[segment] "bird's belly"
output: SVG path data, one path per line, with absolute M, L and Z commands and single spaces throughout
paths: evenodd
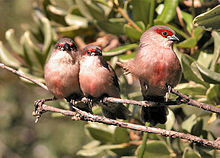
M 49 90 L 52 94 L 58 98 L 62 98 L 67 97 L 74 93 L 79 94 L 80 94 L 79 80 L 78 75 L 78 69 L 76 66 L 72 65 L 58 65 L 56 68 L 48 72 L 49 71 L 45 71 L 45 78 L 46 84 Z
M 150 95 L 159 96 L 163 96 L 166 94 L 167 90 L 167 85 L 170 85 L 171 87 L 175 87 L 178 83 L 181 77 L 181 68 L 178 59 L 177 60 L 170 63 L 167 61 L 153 62 L 155 63 L 150 64 L 145 68 L 146 70 L 145 74 L 143 74 L 143 78 L 144 80 L 147 84 L 147 93 Z

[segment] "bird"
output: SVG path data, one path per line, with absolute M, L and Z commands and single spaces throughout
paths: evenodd
M 79 58 L 80 54 L 76 45 L 72 39 L 68 38 L 60 38 L 52 50 L 49 58 L 45 65 L 44 70 L 44 77 L 46 85 L 48 89 L 54 96 L 53 98 L 46 99 L 42 99 L 35 101 L 35 107 L 39 105 L 39 103 L 42 104 L 46 101 L 50 101 L 58 99 L 64 99 L 64 98 L 69 102 L 70 102 L 72 98 L 75 102 L 75 100 L 80 100 L 83 96 L 83 94 L 80 88 L 79 81 Z M 91 110 L 84 104 L 80 104 L 82 111 L 82 109 L 86 111 L 91 112 Z M 69 104 L 72 111 L 71 105 L 72 104 Z
M 80 87 L 85 97 L 89 98 L 89 99 L 97 101 L 98 100 L 102 100 L 105 97 L 111 97 L 120 98 L 120 90 L 119 86 L 118 79 L 115 72 L 111 66 L 103 59 L 101 47 L 94 45 L 88 45 L 81 51 L 80 66 L 79 79 L 80 83 Z M 121 103 L 108 103 L 100 102 L 100 101 L 97 103 L 101 106 L 103 115 L 108 118 L 114 119 L 118 118 L 119 119 L 127 119 L 130 112 L 127 107 L 126 107 Z
M 166 106 L 160 106 L 168 100 L 170 90 L 174 87 L 180 82 L 182 74 L 182 69 L 178 58 L 172 47 L 174 41 L 179 41 L 174 31 L 170 28 L 166 26 L 161 25 L 157 25 L 150 28 L 142 34 L 139 45 L 138 50 L 134 58 L 128 61 L 125 66 L 129 72 L 136 76 L 140 83 L 142 95 L 144 100 L 148 101 L 154 107 L 142 107 L 141 114 L 143 121 L 148 122 L 153 126 L 159 123 L 164 124 L 167 119 L 168 110 Z

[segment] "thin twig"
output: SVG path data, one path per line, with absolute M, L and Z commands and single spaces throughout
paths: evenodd
M 220 114 L 220 108 L 218 108 L 214 106 L 207 104 L 199 102 L 195 100 L 191 99 L 186 95 L 181 93 L 174 89 L 172 89 L 171 92 L 172 93 L 180 97 L 181 97 L 181 98 L 186 100 L 185 103 L 192 106 L 204 109 L 204 110 L 209 111 Z
M 117 8 L 116 9 L 128 22 L 131 26 L 140 32 L 142 32 L 142 31 L 138 26 L 138 25 L 133 22 L 127 14 L 128 13 L 124 13 L 126 12 L 119 6 L 118 1 L 117 4 L 114 0 L 114 3 Z
M 70 110 L 65 110 L 49 106 L 43 104 L 42 109 L 45 112 L 50 111 L 48 112 L 53 112 L 60 113 L 66 116 L 70 116 L 75 117 L 75 116 L 81 120 L 86 121 L 96 122 L 103 123 L 108 125 L 112 125 L 129 129 L 139 131 L 145 132 L 158 134 L 163 136 L 175 138 L 179 138 L 185 140 L 198 144 L 220 150 L 220 143 L 217 141 L 212 141 L 205 139 L 189 134 L 187 134 L 179 132 L 167 130 L 159 128 L 149 127 L 144 126 L 130 123 L 123 122 L 121 121 L 115 120 L 100 116 L 91 114 L 84 111 L 82 111 L 74 107 L 73 107 L 76 111 L 77 112 L 68 111 Z
M 2 63 L 0 63 L 0 67 L 9 71 L 19 76 L 32 82 L 38 85 L 48 91 L 48 88 L 46 87 L 47 86 L 42 83 L 29 77 L 28 77 L 22 73 L 12 68 L 7 66 Z

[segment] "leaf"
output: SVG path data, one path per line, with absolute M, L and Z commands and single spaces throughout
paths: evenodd
M 201 75 L 204 80 L 205 81 L 209 83 L 218 84 L 220 84 L 220 73 L 217 73 L 208 69 L 201 65 L 197 63 L 196 65 L 198 69 L 201 74 Z
M 214 47 L 213 60 L 211 64 L 210 70 L 211 69 L 213 71 L 215 71 L 216 65 L 217 62 L 220 56 L 220 43 L 219 45 L 220 41 L 220 33 L 215 31 L 212 32 L 212 36 L 214 39 Z
M 90 157 L 88 156 L 92 157 L 90 156 L 95 156 L 101 153 L 101 152 L 105 152 L 106 154 L 106 150 L 121 149 L 125 148 L 127 145 L 125 144 L 119 144 L 115 145 L 103 145 L 95 147 L 91 149 L 83 149 L 77 152 L 77 155 L 85 156 Z
M 184 74 L 184 78 L 188 80 L 189 82 L 190 80 L 203 85 L 206 87 L 210 86 L 209 85 L 203 81 L 200 73 L 196 65 L 196 61 L 191 57 L 185 54 L 182 54 L 181 59 L 182 66 Z
M 133 5 L 132 10 L 132 16 L 134 20 L 135 21 L 143 21 L 146 26 L 149 24 L 149 17 L 151 4 L 151 0 L 132 0 L 131 3 L 132 7 Z
M 8 66 L 14 67 L 18 68 L 16 67 L 19 67 L 20 64 L 11 54 L 4 46 L 1 40 L 0 43 L 0 58 L 1 62 Z
M 209 30 L 220 30 L 220 5 L 219 5 L 214 8 L 206 12 L 201 14 L 194 18 L 193 23 L 196 26 L 202 26 L 204 29 Z
M 52 30 L 50 22 L 47 18 L 43 17 L 41 20 L 43 24 L 44 41 L 43 47 L 43 51 L 42 53 L 47 56 L 51 47 L 52 43 Z
M 138 47 L 139 46 L 135 43 L 133 44 L 129 44 L 118 47 L 109 51 L 103 52 L 103 56 L 116 56 L 122 54 L 127 51 L 130 50 L 131 50 Z
M 129 60 L 134 58 L 136 54 L 136 52 L 132 52 L 131 54 L 124 54 L 119 56 L 119 60 L 123 62 L 127 62 Z
M 145 149 L 144 156 L 142 157 L 151 158 L 168 158 L 170 157 L 170 153 L 168 149 L 167 150 L 167 146 L 164 142 L 160 141 L 153 141 L 148 143 L 147 144 L 147 145 Z M 138 151 L 135 152 L 138 153 Z
M 196 135 L 194 136 L 198 136 L 202 135 L 203 125 L 203 120 L 202 119 L 200 120 L 195 124 L 193 126 L 191 130 L 191 134 Z
M 112 142 L 114 141 L 113 136 L 113 132 L 110 131 L 112 131 L 111 126 L 109 126 L 102 124 L 94 123 L 90 123 L 85 126 L 87 131 L 92 138 L 99 141 L 103 143 L 107 143 Z
M 202 158 L 200 156 L 196 154 L 193 150 L 187 147 L 188 148 L 185 148 L 182 158 Z
M 189 96 L 193 96 L 200 95 L 198 96 L 203 95 L 207 94 L 206 93 L 206 89 L 207 90 L 205 87 L 200 84 L 196 84 L 196 83 L 191 82 L 189 83 L 183 83 L 179 84 L 174 88 L 184 94 L 191 95 Z
M 192 19 L 193 21 L 192 15 L 188 13 L 181 10 L 182 19 L 185 21 L 187 30 L 190 34 L 192 31 L 193 26 L 192 23 Z
M 176 8 L 178 4 L 178 0 L 164 0 L 164 8 L 161 14 L 157 16 L 159 17 L 156 18 L 156 20 L 161 21 L 165 22 L 163 23 L 168 23 L 175 17 L 176 13 Z
M 17 43 L 19 42 L 16 41 L 14 30 L 15 29 L 10 29 L 6 31 L 5 36 L 6 39 L 13 51 L 17 53 L 18 55 L 23 56 L 23 51 L 21 45 Z
M 167 130 L 171 130 L 175 122 L 175 116 L 172 110 L 168 109 L 169 112 L 167 116 L 167 122 L 165 124 Z
M 142 33 L 137 30 L 136 29 L 132 27 L 127 24 L 125 24 L 124 27 L 124 31 L 128 37 L 136 40 L 139 41 L 140 37 L 141 37 Z
M 67 14 L 65 17 L 65 21 L 68 25 L 72 25 L 84 28 L 87 28 L 88 26 L 88 22 L 86 18 L 79 16 L 71 14 Z
M 208 53 L 204 51 L 200 51 L 199 54 L 199 58 L 198 56 L 197 62 L 201 65 L 207 68 L 209 67 L 211 62 L 212 62 L 213 58 L 213 54 Z
M 128 143 L 129 141 L 129 133 L 127 129 L 126 128 L 116 127 L 113 137 L 115 141 L 113 142 L 116 144 L 124 143 Z
M 104 10 L 98 5 L 93 1 L 89 0 L 75 0 L 76 3 L 82 15 L 86 17 L 87 18 L 89 18 L 87 19 L 91 21 L 94 20 L 104 20 L 105 18 Z
M 186 131 L 190 133 L 192 128 L 195 123 L 196 125 L 196 115 L 194 114 L 192 115 L 188 118 L 182 123 L 182 128 L 186 130 Z
M 60 24 L 66 25 L 66 23 L 64 19 L 64 18 L 67 14 L 67 11 L 63 9 L 53 5 L 48 5 L 47 8 L 48 13 L 50 18 L 51 19 Z
M 197 40 L 196 39 L 191 37 L 192 38 L 189 38 L 177 44 L 178 47 L 185 48 L 192 48 L 196 46 L 197 42 Z
M 108 19 L 110 20 L 102 21 L 98 21 L 97 24 L 101 29 L 108 33 L 116 34 L 117 35 L 124 34 L 124 28 L 123 30 L 124 23 L 120 22 L 115 22 L 111 21 L 115 19 Z
M 207 98 L 209 102 L 213 104 L 218 104 L 216 105 L 220 104 L 220 96 L 219 98 L 220 94 L 220 85 L 213 85 L 208 89 L 207 94 Z

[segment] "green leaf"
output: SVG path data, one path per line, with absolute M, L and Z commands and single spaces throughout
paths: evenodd
M 220 85 L 213 85 L 208 89 L 207 94 L 207 98 L 210 103 L 215 104 L 220 104 L 220 96 L 219 98 L 220 94 Z
M 149 17 L 151 4 L 151 0 L 132 0 L 131 3 L 133 7 L 132 8 L 132 16 L 135 22 L 136 21 L 143 21 L 146 26 L 149 24 Z
M 181 10 L 182 19 L 185 21 L 187 30 L 190 34 L 192 31 L 193 26 L 192 23 L 193 18 L 192 20 L 192 15 L 188 13 Z
M 196 65 L 196 61 L 191 57 L 185 54 L 182 54 L 181 59 L 182 66 L 184 74 L 184 78 L 188 80 L 189 82 L 190 80 L 203 85 L 206 87 L 210 86 L 209 85 L 203 81 L 200 73 Z
M 209 83 L 218 84 L 220 84 L 220 73 L 217 73 L 208 69 L 201 65 L 197 63 L 196 65 L 198 69 L 201 74 L 201 75 L 204 80 L 205 81 Z
M 202 158 L 200 156 L 195 153 L 192 149 L 188 148 L 187 147 L 184 151 L 184 153 L 182 157 L 183 158 Z
M 204 29 L 209 30 L 220 30 L 220 5 L 219 5 L 214 8 L 206 12 L 201 14 L 194 18 L 193 22 L 195 26 L 202 26 Z
M 6 65 L 9 66 L 15 67 L 17 68 L 20 64 L 12 55 L 4 46 L 1 40 L 0 43 L 0 61 Z
M 197 40 L 196 39 L 191 37 L 192 38 L 189 38 L 177 44 L 178 47 L 185 48 L 192 48 L 196 46 L 197 42 Z
M 101 152 L 105 152 L 105 153 L 109 150 L 118 149 L 122 149 L 126 147 L 128 145 L 124 144 L 118 144 L 116 145 L 103 145 L 95 147 L 94 147 L 91 149 L 83 149 L 77 152 L 77 155 L 86 156 L 88 157 L 95 156 L 101 153 Z
M 134 58 L 136 54 L 136 52 L 132 52 L 131 54 L 124 54 L 119 56 L 119 60 L 123 62 L 127 62 L 129 60 Z
M 211 62 L 212 62 L 213 58 L 213 54 L 208 53 L 204 51 L 200 51 L 199 54 L 199 56 L 197 60 L 198 63 L 207 68 L 209 67 Z
M 102 8 L 93 1 L 89 0 L 75 0 L 76 3 L 82 15 L 86 17 L 87 18 L 89 18 L 87 19 L 91 21 L 94 20 L 104 20 L 105 18 L 105 14 L 103 8 Z
M 141 37 L 142 33 L 137 30 L 136 29 L 132 27 L 127 24 L 125 24 L 124 27 L 124 31 L 128 37 L 136 40 L 139 41 L 140 37 Z
M 213 60 L 211 64 L 210 70 L 211 69 L 213 71 L 215 71 L 216 65 L 217 62 L 220 56 L 220 43 L 219 45 L 220 41 L 220 33 L 215 31 L 212 32 L 212 36 L 214 39 L 214 47 Z
M 194 136 L 198 136 L 202 135 L 203 127 L 203 120 L 202 119 L 200 120 L 195 124 L 193 126 L 191 130 L 191 134 L 196 135 Z
M 149 158 L 147 157 L 152 158 L 170 158 L 170 153 L 168 149 L 167 150 L 167 146 L 164 142 L 160 141 L 154 141 L 147 143 L 147 145 L 145 149 L 144 156 L 142 157 Z M 138 151 L 135 152 L 138 153 Z
M 133 44 L 129 44 L 118 47 L 109 51 L 103 52 L 103 56 L 116 56 L 122 54 L 127 51 L 130 50 L 131 50 L 138 47 L 139 46 L 135 43 Z
M 50 18 L 51 19 L 60 24 L 66 25 L 66 23 L 64 19 L 64 18 L 67 14 L 67 11 L 63 9 L 53 5 L 48 5 L 47 8 L 48 13 Z
M 80 26 L 78 27 L 87 28 L 88 26 L 88 22 L 86 18 L 79 16 L 71 14 L 67 14 L 65 17 L 65 22 L 69 25 Z
M 157 16 L 159 17 L 156 18 L 156 20 L 163 21 L 164 23 L 168 23 L 175 17 L 176 13 L 176 8 L 178 4 L 178 0 L 164 0 L 164 8 L 161 14 Z
M 112 142 L 114 141 L 113 136 L 113 132 L 111 128 L 111 126 L 103 125 L 105 124 L 94 123 L 90 123 L 85 126 L 85 127 L 89 134 L 92 138 L 99 141 L 103 143 L 107 143 Z
M 113 23 L 114 19 L 108 19 L 110 20 L 102 21 L 98 21 L 97 24 L 101 29 L 108 33 L 116 34 L 117 35 L 124 34 L 124 28 L 123 30 L 124 23 L 120 22 L 114 22 Z
M 113 136 L 115 141 L 113 142 L 116 144 L 124 143 L 128 143 L 129 141 L 129 133 L 127 129 L 126 128 L 116 127 L 115 131 Z
M 43 50 L 43 54 L 47 56 L 51 47 L 52 43 L 52 30 L 50 22 L 47 18 L 43 17 L 45 18 L 42 18 L 41 20 L 43 24 L 44 41 Z
M 205 95 L 206 93 L 207 88 L 206 88 L 200 84 L 197 84 L 193 82 L 189 82 L 191 83 L 183 83 L 179 84 L 174 88 L 184 94 L 191 95 L 189 96 L 194 96 L 199 95 L 197 96 L 201 97 L 201 95 Z
M 10 29 L 6 31 L 5 36 L 6 39 L 13 51 L 17 53 L 18 55 L 23 56 L 23 51 L 21 45 L 16 41 L 15 34 L 13 29 Z
M 175 116 L 172 110 L 168 109 L 169 112 L 167 116 L 167 122 L 165 124 L 167 130 L 171 130 L 175 122 Z
M 186 130 L 186 131 L 190 133 L 192 128 L 195 123 L 196 125 L 196 115 L 194 114 L 192 115 L 188 118 L 182 123 L 182 128 Z

